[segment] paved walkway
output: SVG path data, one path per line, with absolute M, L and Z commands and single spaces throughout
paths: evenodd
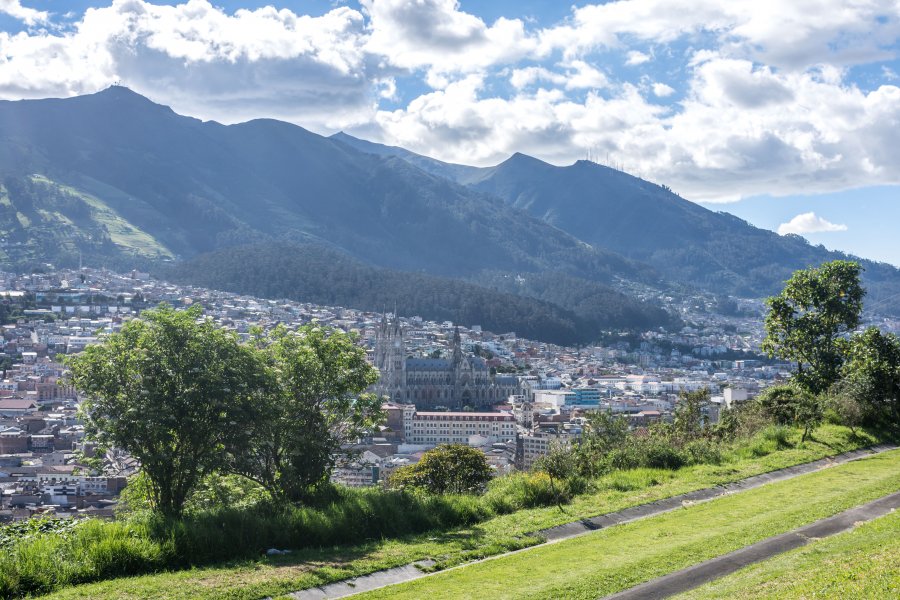
M 682 570 L 658 578 L 608 597 L 611 600 L 656 600 L 679 594 L 728 575 L 746 566 L 765 560 L 807 544 L 815 539 L 826 537 L 852 529 L 855 525 L 883 516 L 900 507 L 900 491 L 787 533 L 771 537 L 757 543 Z
M 898 448 L 895 444 L 882 444 L 754 476 L 734 482 L 691 492 L 587 519 L 580 520 L 535 532 L 549 542 L 556 542 L 586 534 L 602 528 L 626 523 L 662 514 L 680 508 L 686 504 L 710 500 L 728 494 L 751 489 L 768 483 L 785 480 L 830 466 L 849 462 Z M 424 560 L 418 562 L 323 586 L 298 591 L 288 595 L 297 600 L 316 600 L 341 598 L 387 586 L 406 582 L 428 575 L 423 569 L 432 566 L 434 561 Z M 518 552 L 526 552 L 538 546 L 523 549 L 490 557 L 482 560 L 490 560 Z M 453 568 L 462 568 L 475 563 L 467 563 Z

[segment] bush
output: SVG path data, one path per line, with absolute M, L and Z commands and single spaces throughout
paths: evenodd
M 418 463 L 397 469 L 392 476 L 390 482 L 391 486 L 397 489 L 412 488 L 419 488 L 435 494 L 453 493 L 457 494 L 482 492 L 492 477 L 492 471 L 483 452 L 463 444 L 446 444 L 427 451 Z
M 640 466 L 663 469 L 677 469 L 685 465 L 685 460 L 679 451 L 669 442 L 661 438 L 649 438 L 647 443 L 643 445 Z
M 556 496 L 549 477 L 546 473 L 540 472 L 518 473 L 498 478 L 491 482 L 484 497 L 485 504 L 497 514 L 507 514 L 523 509 L 550 506 L 556 504 Z
M 719 445 L 710 440 L 696 440 L 687 444 L 683 451 L 683 456 L 686 464 L 696 465 L 697 464 L 712 464 L 716 465 L 722 463 L 722 453 Z
M 646 437 L 632 437 L 627 443 L 611 452 L 608 456 L 608 469 L 624 470 L 644 467 L 662 469 L 677 469 L 684 465 L 685 461 L 680 452 L 666 436 L 652 434 Z

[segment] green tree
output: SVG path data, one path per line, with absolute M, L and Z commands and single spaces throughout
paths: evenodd
M 876 328 L 870 327 L 860 334 L 853 336 L 848 345 L 847 360 L 842 369 L 843 377 L 839 385 L 842 393 L 853 398 L 864 407 L 866 421 L 874 425 L 884 426 L 896 430 L 900 429 L 900 339 L 891 333 L 884 334 Z
M 704 431 L 707 420 L 703 413 L 703 408 L 710 402 L 710 393 L 706 388 L 694 391 L 681 391 L 674 411 L 673 428 L 674 432 L 683 439 L 688 440 L 698 438 Z
M 766 335 L 761 348 L 770 356 L 775 356 L 797 363 L 796 382 L 807 391 L 816 394 L 824 391 L 839 378 L 843 355 L 841 336 L 858 326 L 865 292 L 860 283 L 860 264 L 849 261 L 838 260 L 823 264 L 819 267 L 796 271 L 788 281 L 780 294 L 767 300 L 768 312 L 765 318 Z
M 605 457 L 615 448 L 622 445 L 627 440 L 629 432 L 627 420 L 621 416 L 614 415 L 609 411 L 595 411 L 588 414 L 580 441 L 574 449 L 576 464 L 582 475 L 589 477 L 594 477 L 600 474 L 603 469 Z
M 380 399 L 372 394 L 363 394 L 364 390 L 376 381 L 379 372 L 366 361 L 365 350 L 355 343 L 355 337 L 338 329 L 311 324 L 292 332 L 283 327 L 276 328 L 266 336 L 255 330 L 257 345 L 272 375 L 266 397 L 256 404 L 254 417 L 248 421 L 249 447 L 240 444 L 230 452 L 230 470 L 260 483 L 276 497 L 292 501 L 302 501 L 314 486 L 326 481 L 337 460 L 348 454 L 341 446 L 354 442 L 383 419 Z
M 252 348 L 239 344 L 236 337 L 203 318 L 199 308 L 178 312 L 165 304 L 123 325 L 120 332 L 111 334 L 100 343 L 67 360 L 72 382 L 87 398 L 81 405 L 87 431 L 101 446 L 121 448 L 138 460 L 147 479 L 152 507 L 167 516 L 179 516 L 189 495 L 203 476 L 221 466 L 225 448 L 235 448 L 247 443 L 244 425 L 252 414 L 253 405 L 261 399 L 263 365 Z
M 852 434 L 856 435 L 856 428 L 864 423 L 866 415 L 865 408 L 852 388 L 853 384 L 852 380 L 841 380 L 834 385 L 828 394 L 826 405 L 836 417 L 839 423 L 849 427 Z
M 538 458 L 534 465 L 536 470 L 546 473 L 549 478 L 556 505 L 562 511 L 562 503 L 565 498 L 563 494 L 563 484 L 575 475 L 576 467 L 575 453 L 569 446 L 555 439 L 550 445 L 546 454 Z
M 778 424 L 803 427 L 802 442 L 820 425 L 823 419 L 823 411 L 822 404 L 817 396 L 796 385 L 781 385 L 768 388 L 758 397 L 757 401 L 766 413 Z
M 463 444 L 446 444 L 427 451 L 418 463 L 398 469 L 391 475 L 390 486 L 400 488 L 410 487 L 423 489 L 435 494 L 456 493 L 481 493 L 492 477 L 492 471 L 484 454 L 480 451 Z

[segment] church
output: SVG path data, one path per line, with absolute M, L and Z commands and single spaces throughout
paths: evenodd
M 458 410 L 467 407 L 483 409 L 506 401 L 509 396 L 519 393 L 518 378 L 514 376 L 492 375 L 483 358 L 463 354 L 459 329 L 455 330 L 450 358 L 413 358 L 406 355 L 403 328 L 398 317 L 388 320 L 385 315 L 377 329 L 373 360 L 380 373 L 380 378 L 373 388 L 374 392 L 400 404 L 414 404 L 418 410 L 439 409 Z

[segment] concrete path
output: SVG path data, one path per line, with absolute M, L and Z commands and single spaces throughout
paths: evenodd
M 812 541 L 852 529 L 856 525 L 887 514 L 900 507 L 900 491 L 792 531 L 769 538 L 757 543 L 682 570 L 658 578 L 608 597 L 611 600 L 657 600 L 678 594 L 723 577 L 744 567 L 805 545 Z
M 289 595 L 289 597 L 305 600 L 339 598 L 368 591 L 402 582 L 414 580 L 429 574 L 423 570 L 434 565 L 434 561 L 425 560 L 416 563 L 376 572 L 353 579 L 334 583 L 323 587 L 306 589 Z
M 728 494 L 751 489 L 768 483 L 785 480 L 830 466 L 849 462 L 898 448 L 895 444 L 882 444 L 754 476 L 731 483 L 695 491 L 587 519 L 580 520 L 535 532 L 549 542 L 556 542 L 583 535 L 602 528 L 626 523 L 662 514 L 680 508 L 686 504 L 707 501 Z M 428 575 L 422 569 L 434 565 L 434 561 L 424 560 L 415 563 L 381 571 L 356 578 L 298 591 L 287 596 L 299 600 L 314 600 L 342 598 L 351 595 L 413 580 Z M 540 545 L 481 559 L 491 560 L 519 552 L 526 552 Z M 463 564 L 453 568 L 463 568 L 474 563 Z

